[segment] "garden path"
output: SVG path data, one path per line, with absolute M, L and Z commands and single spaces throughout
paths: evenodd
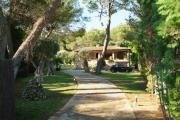
M 76 70 L 71 70 L 67 71 L 64 71 L 67 73 L 74 76 L 78 82 L 77 91 L 77 93 L 70 99 L 68 103 L 53 116 L 48 119 L 50 120 L 135 120 L 136 118 L 134 114 L 133 110 L 129 102 L 124 93 L 120 90 L 117 87 L 107 80 L 101 78 L 91 74 Z

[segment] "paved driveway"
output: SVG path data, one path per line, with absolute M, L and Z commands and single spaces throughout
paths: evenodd
M 124 93 L 123 93 L 114 85 L 108 81 L 94 75 L 89 74 L 82 71 L 75 70 L 71 70 L 69 71 L 64 71 L 67 73 L 74 76 L 77 79 L 78 83 L 77 89 L 78 89 L 77 93 L 72 97 L 68 103 L 53 116 L 48 119 L 50 120 L 135 120 L 135 116 L 131 107 Z

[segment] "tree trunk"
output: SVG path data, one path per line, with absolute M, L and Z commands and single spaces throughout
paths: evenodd
M 8 27 L 7 33 L 8 31 L 7 36 L 8 34 L 7 44 L 7 48 L 6 46 L 7 50 L 8 56 L 10 58 L 12 58 L 14 53 L 13 47 L 13 44 L 11 34 L 10 26 L 8 24 L 7 28 Z
M 42 60 L 40 60 L 38 67 L 37 67 L 35 72 L 34 75 L 35 73 L 35 78 L 38 84 L 41 85 L 43 81 L 43 73 L 44 63 L 46 63 Z
M 87 72 L 89 72 L 89 68 L 87 59 L 84 59 L 83 62 L 84 71 Z
M 5 54 L 7 42 L 7 39 L 5 31 L 6 27 L 6 20 L 4 16 L 0 16 L 0 59 L 1 59 L 5 58 Z
M 2 0 L 0 0 L 0 16 L 3 16 L 2 4 Z
M 14 87 L 15 83 L 14 85 L 13 74 L 13 65 L 11 60 L 0 60 L 0 120 L 15 120 L 15 96 L 14 91 L 15 91 Z
M 0 17 L 0 51 L 1 55 L 0 53 L 0 58 L 5 58 L 5 55 L 6 49 L 8 53 L 11 58 L 12 52 L 12 44 L 9 43 L 11 43 L 11 39 L 10 28 L 8 24 L 7 20 L 2 14 Z
M 47 75 L 54 75 L 54 66 L 52 62 L 50 61 L 48 62 L 47 63 L 48 70 Z
M 106 29 L 106 38 L 105 38 L 103 50 L 100 58 L 98 59 L 96 69 L 96 74 L 97 74 L 101 73 L 102 67 L 103 69 L 103 64 L 105 56 L 106 52 L 107 54 L 107 49 L 110 39 L 110 32 L 111 18 L 111 2 L 109 2 L 108 7 L 108 21 Z
M 27 50 L 35 46 L 35 44 L 39 37 L 42 31 L 42 30 L 47 23 L 48 23 L 50 19 L 57 9 L 59 5 L 61 0 L 53 0 L 52 3 L 49 8 L 44 14 L 44 15 L 37 19 L 37 20 L 34 24 L 32 29 L 30 33 L 24 41 L 20 46 L 14 55 L 12 59 L 13 59 L 14 69 L 14 78 L 16 78 L 17 73 L 22 59 L 25 53 L 29 51 Z

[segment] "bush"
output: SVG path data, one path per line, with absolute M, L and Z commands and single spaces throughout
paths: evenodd
M 108 63 L 114 63 L 114 61 L 111 56 L 108 61 Z
M 95 72 L 96 68 L 96 65 L 90 65 L 89 67 L 90 71 Z
M 64 50 L 62 50 L 58 52 L 56 56 L 57 57 L 60 59 L 61 59 L 61 62 L 62 60 L 64 64 L 69 64 L 73 63 L 73 62 L 75 59 L 75 53 L 66 51 Z
M 23 91 L 22 96 L 24 99 L 33 100 L 31 101 L 45 99 L 46 98 L 42 85 L 38 83 L 34 78 L 32 81 L 31 79 Z

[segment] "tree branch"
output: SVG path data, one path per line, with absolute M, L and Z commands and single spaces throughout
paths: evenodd
M 46 24 L 47 24 L 51 17 L 55 12 L 57 8 L 58 8 L 61 1 L 62 0 L 53 0 L 52 3 L 48 9 L 48 10 L 45 11 L 44 15 L 37 19 L 38 20 L 34 23 L 33 28 L 29 35 L 28 36 L 20 46 L 14 55 L 12 59 L 14 64 L 14 78 L 16 78 L 17 72 L 21 61 L 24 55 L 27 51 L 28 49 L 33 47 L 38 39 L 38 38 L 40 35 L 42 31 L 42 30 Z

